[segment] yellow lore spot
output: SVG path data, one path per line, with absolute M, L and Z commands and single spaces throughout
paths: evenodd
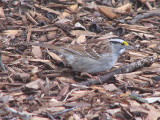
M 123 44 L 127 46 L 130 44 L 126 41 L 124 41 Z

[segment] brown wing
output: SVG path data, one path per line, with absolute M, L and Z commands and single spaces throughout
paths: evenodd
M 84 51 L 84 46 L 86 45 L 72 45 L 68 46 L 64 48 L 61 49 L 65 50 L 69 52 L 73 52 L 71 53 L 79 55 L 83 56 L 87 56 Z
M 88 44 L 82 45 L 73 45 L 66 48 L 62 48 L 68 51 L 69 52 L 71 52 L 78 55 L 89 57 L 93 59 L 99 59 L 104 52 L 106 53 L 107 52 L 111 52 L 110 42 L 109 44 L 108 40 L 92 40 L 88 42 L 86 43 Z
M 103 53 L 107 53 L 111 52 L 111 45 L 108 40 L 92 40 L 88 42 L 85 48 L 85 50 L 88 54 L 92 55 L 92 57 L 96 58 L 100 58 Z

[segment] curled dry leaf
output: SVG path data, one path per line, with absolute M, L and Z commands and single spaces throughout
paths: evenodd
M 86 42 L 86 39 L 85 35 L 80 35 L 77 39 L 73 40 L 71 44 L 81 44 Z
M 57 67 L 50 62 L 52 61 L 40 59 L 29 59 L 29 61 L 36 62 L 40 62 L 45 64 L 49 66 L 53 69 L 55 69 Z
M 56 54 L 52 52 L 48 51 L 47 52 L 52 58 L 53 59 L 59 62 L 60 62 L 64 61 L 60 58 L 62 57 L 60 57 Z
M 77 12 L 78 8 L 78 4 L 73 4 L 75 5 L 72 5 L 68 8 L 73 12 Z
M 147 99 L 148 103 L 160 102 L 160 97 L 153 97 L 149 98 L 145 98 L 146 101 Z
M 128 3 L 124 5 L 115 9 L 114 11 L 117 13 L 123 14 L 128 13 L 131 11 L 131 7 L 132 7 L 131 3 Z
M 103 88 L 104 87 L 93 85 L 89 87 L 94 90 L 98 90 L 98 91 L 103 93 L 107 91 Z
M 71 33 L 73 35 L 78 36 L 82 35 L 89 36 L 97 36 L 97 34 L 93 32 L 81 30 L 72 30 Z
M 4 7 L 0 7 L 0 18 L 5 18 L 5 16 L 3 8 Z
M 38 72 L 38 70 L 39 72 L 38 67 L 34 66 L 32 70 L 31 71 L 32 74 L 34 74 Z
M 103 88 L 107 90 L 108 91 L 114 91 L 119 89 L 113 84 L 108 84 L 110 85 L 103 85 Z
M 27 82 L 25 81 L 30 80 L 30 76 L 31 78 L 30 74 L 26 73 L 22 72 L 24 73 L 16 72 L 15 75 L 15 79 L 19 79 L 23 81 L 23 82 Z
M 63 106 L 64 104 L 64 103 L 53 98 L 48 102 L 48 104 L 50 107 L 57 106 Z
M 35 89 L 39 89 L 40 88 L 39 84 L 43 84 L 44 86 L 44 81 L 43 81 L 39 79 L 36 80 L 31 82 L 27 84 L 26 85 L 27 88 Z
M 147 26 L 135 25 L 123 24 L 119 24 L 120 27 L 124 27 L 125 29 L 138 32 L 147 33 L 149 32 L 147 31 L 151 28 Z
M 22 30 L 4 30 L 2 34 L 2 35 L 13 36 L 18 36 L 22 34 Z
M 99 5 L 98 10 L 107 17 L 109 17 L 111 19 L 115 19 L 120 17 L 120 15 L 116 13 L 114 8 L 104 6 L 100 6 Z
M 56 81 L 57 80 L 68 83 L 72 83 L 72 84 L 76 83 L 76 81 L 70 78 L 66 77 L 56 77 Z
M 62 14 L 58 11 L 56 11 L 52 9 L 48 8 L 47 7 L 36 4 L 35 3 L 35 7 L 36 7 L 49 12 L 54 14 L 58 15 Z
M 107 33 L 103 35 L 102 35 L 97 39 L 102 39 L 103 40 L 111 38 L 114 38 L 115 36 L 115 38 L 119 36 L 114 35 L 113 32 L 108 32 L 110 33 Z
M 75 28 L 80 28 L 86 30 L 86 29 L 83 25 L 78 22 L 75 24 Z
M 43 111 L 55 112 L 59 112 L 65 110 L 65 107 L 51 107 L 49 108 L 42 108 L 42 112 Z
M 32 54 L 33 54 L 35 58 L 42 58 L 42 52 L 40 46 L 32 46 Z
M 53 106 L 53 107 L 46 108 L 42 106 L 42 107 L 38 109 L 38 110 L 33 112 L 34 114 L 38 114 L 46 112 L 51 112 L 51 113 L 55 112 L 59 112 L 65 110 L 65 107 L 57 107 Z M 39 119 L 38 118 L 38 120 L 39 120 Z
M 39 20 L 47 22 L 50 22 L 50 20 L 41 14 L 35 11 L 32 10 L 28 12 L 30 13 L 32 17 L 37 18 L 35 19 Z
M 39 117 L 35 116 L 33 117 L 29 118 L 32 120 L 51 120 L 49 118 Z
M 68 101 L 72 101 L 76 100 L 85 96 L 93 93 L 92 91 L 85 90 L 83 91 L 75 91 L 70 94 L 72 97 L 66 100 Z
M 64 12 L 58 17 L 62 19 L 70 16 L 70 14 L 69 13 L 65 11 L 66 12 Z
M 72 24 L 72 21 L 70 19 L 64 18 L 60 18 L 59 20 L 54 23 L 57 24 L 69 24 L 67 23 Z

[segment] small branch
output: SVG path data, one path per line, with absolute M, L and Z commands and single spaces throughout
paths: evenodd
M 157 57 L 153 56 L 148 56 L 150 57 L 147 57 L 141 60 L 139 60 L 136 62 L 130 63 L 132 64 L 125 65 L 117 69 L 112 72 L 105 75 L 98 77 L 100 78 L 100 82 L 99 80 L 89 79 L 88 80 L 88 81 L 83 82 L 77 84 L 80 85 L 85 85 L 89 86 L 90 85 L 101 84 L 101 82 L 103 83 L 107 82 L 111 82 L 111 78 L 113 78 L 115 74 L 119 74 L 132 72 L 143 67 L 147 65 L 151 65 L 152 63 L 156 61 Z
M 2 53 L 0 51 L 0 66 L 4 72 L 5 71 L 6 71 L 5 65 L 3 64 L 2 59 Z
M 160 16 L 160 12 L 156 13 L 155 12 L 153 13 L 152 11 L 151 13 L 147 13 L 142 15 L 143 14 L 140 14 L 134 17 L 135 18 L 131 21 L 129 22 L 132 24 L 134 24 L 140 20 L 143 19 L 155 16 Z
M 26 113 L 20 112 L 14 109 L 9 107 L 10 106 L 4 105 L 3 108 L 7 111 L 17 115 L 21 117 L 25 117 L 27 119 L 25 120 L 29 119 L 28 120 L 32 117 L 31 116 L 29 113 Z

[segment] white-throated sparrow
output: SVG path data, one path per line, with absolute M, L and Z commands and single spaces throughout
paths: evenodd
M 87 44 L 76 45 L 72 45 L 65 47 L 58 47 L 51 45 L 42 44 L 38 43 L 27 43 L 27 45 L 33 45 L 51 49 L 55 50 L 59 53 L 63 55 L 66 61 L 66 63 L 72 67 L 73 71 L 81 72 L 94 73 L 105 71 L 111 69 L 115 64 L 120 55 L 125 51 L 126 46 L 128 46 L 128 43 L 122 39 L 112 38 L 113 39 L 105 40 L 96 40 L 87 42 Z

